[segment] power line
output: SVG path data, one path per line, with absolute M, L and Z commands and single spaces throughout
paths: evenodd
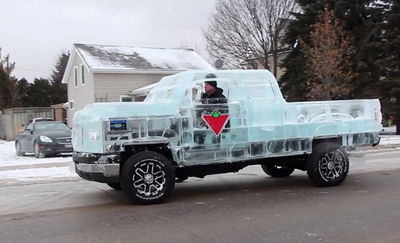
M 45 70 L 36 70 L 28 68 L 23 67 L 19 67 L 15 66 L 15 69 L 29 71 L 34 72 L 41 73 L 45 74 L 51 72 L 51 70 L 43 71 Z

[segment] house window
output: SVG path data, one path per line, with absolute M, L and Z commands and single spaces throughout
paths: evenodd
M 122 95 L 121 97 L 120 95 L 120 102 L 132 102 L 133 101 L 133 97 L 131 96 Z
M 78 85 L 78 71 L 77 67 L 74 67 L 74 82 L 76 88 Z
M 81 66 L 81 80 L 83 86 L 85 83 L 85 68 L 83 63 Z

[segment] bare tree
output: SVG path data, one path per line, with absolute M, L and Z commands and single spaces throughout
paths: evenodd
M 354 47 L 351 43 L 351 39 L 348 33 L 343 29 L 342 25 L 334 15 L 334 11 L 326 8 L 319 15 L 313 30 L 310 35 L 310 43 L 308 44 L 303 41 L 300 42 L 304 50 L 307 61 L 307 68 L 306 73 L 308 77 L 307 86 L 309 92 L 305 95 L 310 99 L 315 100 L 323 99 L 327 100 L 334 99 L 341 99 L 348 98 L 351 91 L 351 81 L 354 77 L 354 74 L 351 70 L 351 56 L 355 51 Z
M 247 66 L 255 69 L 259 64 L 265 68 L 270 69 L 269 56 L 272 56 L 274 70 L 272 71 L 276 77 L 277 71 L 277 65 L 278 53 L 284 46 L 282 39 L 289 19 L 291 18 L 291 13 L 297 11 L 298 7 L 294 0 L 219 0 L 216 4 L 216 13 L 212 16 L 207 30 L 203 32 L 208 45 L 207 49 L 211 56 L 222 59 L 231 67 L 236 67 Z

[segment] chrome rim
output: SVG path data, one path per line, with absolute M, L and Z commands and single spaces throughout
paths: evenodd
M 338 178 L 343 174 L 345 167 L 346 160 L 345 156 L 342 151 L 338 150 L 335 150 L 337 151 L 327 153 L 320 159 L 319 164 L 319 171 L 322 177 L 325 181 L 332 180 L 334 180 Z
M 137 192 L 140 194 L 148 197 L 157 195 L 158 193 L 162 191 L 166 182 L 166 175 L 161 165 L 157 161 L 151 162 L 146 161 L 138 164 L 134 169 L 133 178 L 133 185 Z

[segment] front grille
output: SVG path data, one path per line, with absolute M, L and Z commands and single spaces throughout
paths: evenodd
M 56 139 L 59 144 L 71 144 L 71 137 L 60 137 L 62 138 L 58 138 Z

